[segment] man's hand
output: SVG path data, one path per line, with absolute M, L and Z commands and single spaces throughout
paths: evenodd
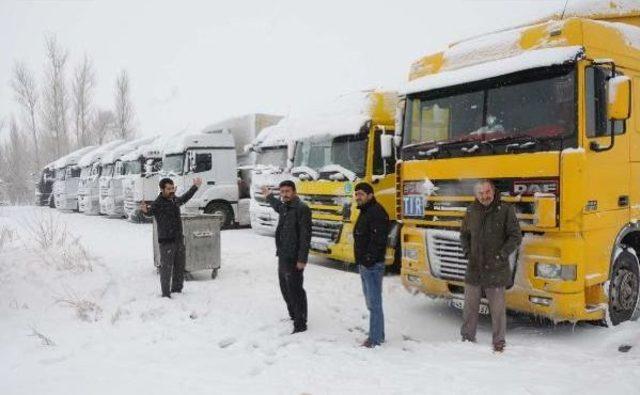
M 296 266 L 297 270 L 301 271 L 305 269 L 306 265 L 306 263 L 302 262 L 297 262 Z
M 193 179 L 193 185 L 199 188 L 202 184 L 202 178 L 198 177 L 197 177 Z
M 139 207 L 140 211 L 141 211 L 145 214 L 149 213 L 148 212 L 148 206 L 145 202 L 141 202 Z
M 271 190 L 266 186 L 262 186 L 261 189 L 261 191 L 263 195 L 265 198 L 272 194 Z

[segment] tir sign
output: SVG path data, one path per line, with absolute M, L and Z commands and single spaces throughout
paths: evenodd
M 521 180 L 519 181 L 514 181 L 512 193 L 513 195 L 532 196 L 538 193 L 545 193 L 557 195 L 558 191 L 558 180 Z

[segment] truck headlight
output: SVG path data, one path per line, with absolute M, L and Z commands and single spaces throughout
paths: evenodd
M 577 270 L 576 265 L 564 265 L 556 263 L 546 263 L 536 262 L 535 267 L 535 276 L 537 277 L 549 279 L 576 280 Z
M 418 250 L 413 248 L 406 248 L 404 249 L 403 250 L 403 257 L 409 260 L 418 260 Z

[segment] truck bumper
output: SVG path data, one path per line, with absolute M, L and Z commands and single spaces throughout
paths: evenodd
M 579 256 L 562 256 L 565 250 L 570 255 L 584 250 L 582 239 L 558 235 L 525 240 L 521 249 L 514 276 L 514 284 L 506 290 L 505 296 L 507 309 L 549 318 L 554 321 L 579 321 L 600 320 L 605 317 L 607 305 L 602 284 L 586 284 L 581 278 L 582 271 L 579 266 L 576 281 L 544 280 L 534 276 L 534 266 L 537 261 L 547 259 L 539 251 L 549 251 L 551 246 L 560 252 L 559 260 L 565 262 L 581 262 Z M 438 298 L 464 300 L 464 281 L 446 280 L 435 276 L 428 260 L 426 233 L 423 229 L 405 226 L 402 231 L 403 249 L 401 280 L 406 289 L 412 292 L 422 292 L 431 297 Z M 488 303 L 483 299 L 483 304 Z

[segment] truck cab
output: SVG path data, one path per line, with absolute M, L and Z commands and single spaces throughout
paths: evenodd
M 359 211 L 353 198 L 354 188 L 358 182 L 365 181 L 373 186 L 376 199 L 385 209 L 392 221 L 392 234 L 396 234 L 395 211 L 395 158 L 392 150 L 387 148 L 386 156 L 382 156 L 382 147 L 393 139 L 395 106 L 397 102 L 397 92 L 373 90 L 353 93 L 339 98 L 318 112 L 305 116 L 291 117 L 282 121 L 296 138 L 296 144 L 293 167 L 291 173 L 297 180 L 298 195 L 312 210 L 312 230 L 311 253 L 317 255 L 351 264 L 355 263 L 352 233 Z M 388 265 L 396 264 L 395 249 L 398 241 L 390 240 L 386 261 Z
M 197 192 L 181 209 L 185 212 L 193 212 L 216 213 L 223 217 L 223 226 L 228 227 L 235 224 L 242 225 L 249 225 L 249 198 L 240 199 L 240 187 L 238 177 L 238 169 L 234 136 L 226 129 L 204 133 L 179 135 L 168 141 L 164 148 L 160 177 L 170 177 L 176 185 L 178 195 L 185 193 L 192 185 L 194 179 L 198 177 L 204 181 Z
M 78 191 L 78 201 L 79 211 L 87 215 L 99 215 L 99 182 L 102 171 L 102 167 L 101 160 L 106 154 L 125 142 L 122 140 L 116 140 L 99 146 L 97 149 L 86 154 L 79 159 L 78 164 L 81 170 Z
M 274 236 L 279 217 L 278 213 L 273 210 L 262 193 L 262 186 L 270 189 L 275 197 L 279 196 L 279 185 L 281 181 L 294 179 L 290 172 L 293 162 L 293 153 L 295 149 L 295 143 L 284 127 L 275 125 L 264 129 L 253 142 L 250 149 L 256 154 L 251 179 L 251 202 L 250 206 L 251 226 L 254 231 L 262 235 Z
M 502 201 L 514 206 L 524 237 L 521 248 L 508 259 L 513 278 L 505 293 L 507 309 L 546 317 L 555 321 L 596 321 L 615 324 L 638 317 L 640 229 L 640 190 L 639 186 L 640 106 L 640 7 L 626 15 L 604 14 L 565 18 L 559 17 L 458 42 L 444 51 L 421 58 L 413 64 L 398 118 L 402 122 L 402 138 L 398 137 L 402 161 L 398 166 L 398 216 L 402 221 L 402 280 L 407 288 L 449 301 L 454 307 L 462 307 L 468 261 L 460 246 L 460 226 L 468 205 L 474 201 L 473 186 L 476 179 L 491 179 Z
M 54 183 L 53 188 L 55 207 L 61 210 L 78 210 L 78 188 L 81 170 L 78 164 L 79 159 L 85 154 L 96 149 L 94 146 L 88 146 L 75 151 L 61 158 L 54 163 L 56 171 L 56 180 Z
M 125 214 L 128 220 L 134 222 L 140 222 L 144 221 L 144 217 L 138 214 L 137 210 L 139 206 L 143 201 L 149 203 L 157 197 L 158 193 L 158 187 L 160 178 L 159 173 L 162 167 L 162 152 L 158 145 L 157 140 L 152 143 L 142 146 L 133 152 L 126 155 L 122 158 L 124 165 L 125 173 L 123 181 L 124 205 Z

